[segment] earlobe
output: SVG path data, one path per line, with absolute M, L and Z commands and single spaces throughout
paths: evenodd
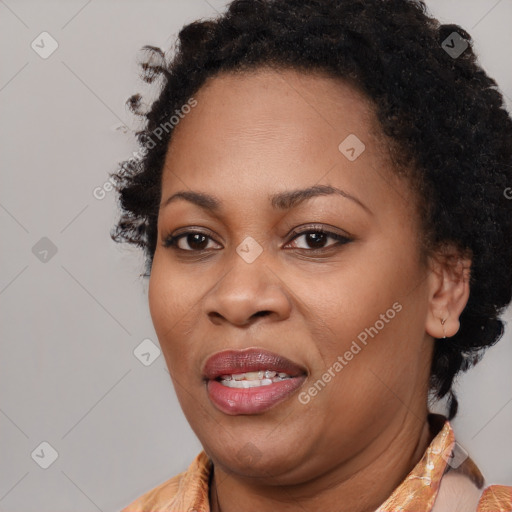
M 443 317 L 445 318 L 441 319 L 441 323 L 443 330 L 443 339 L 447 338 L 446 337 L 446 331 L 444 325 L 445 324 L 448 317 Z
M 449 257 L 437 258 L 431 261 L 432 265 L 429 280 L 430 285 L 429 294 L 429 301 L 425 329 L 430 336 L 443 339 L 452 337 L 457 333 L 460 327 L 459 319 L 469 299 L 469 281 L 471 260 L 460 256 L 454 259 L 453 255 Z

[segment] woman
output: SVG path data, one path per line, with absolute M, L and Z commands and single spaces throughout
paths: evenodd
M 512 487 L 485 484 L 477 467 L 456 442 L 450 423 L 458 409 L 452 386 L 454 376 L 475 364 L 484 350 L 503 335 L 500 314 L 512 298 L 512 204 L 504 195 L 512 180 L 512 124 L 495 83 L 477 64 L 469 35 L 457 25 L 442 25 L 427 15 L 424 3 L 404 0 L 235 0 L 219 19 L 191 23 L 180 30 L 178 51 L 169 63 L 160 49 L 152 47 L 143 66 L 148 83 L 162 77 L 160 94 L 147 113 L 142 111 L 140 94 L 129 99 L 133 110 L 148 121 L 138 135 L 141 151 L 122 165 L 116 177 L 123 212 L 113 239 L 138 244 L 146 252 L 151 315 L 181 407 L 204 449 L 186 470 L 128 505 L 123 512 L 296 510 L 456 512 L 512 510 Z M 448 418 L 429 413 L 430 398 L 449 398 Z

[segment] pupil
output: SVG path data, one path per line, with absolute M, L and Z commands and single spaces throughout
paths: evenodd
M 326 233 L 310 233 L 306 235 L 311 238 L 308 239 L 308 244 L 311 240 L 314 243 L 312 244 L 314 248 L 323 247 L 323 243 L 325 242 Z
M 191 234 L 187 236 L 187 241 L 190 247 L 195 248 L 200 250 L 205 248 L 203 246 L 206 240 L 206 236 L 205 235 L 197 234 Z M 202 239 L 202 242 L 197 240 Z

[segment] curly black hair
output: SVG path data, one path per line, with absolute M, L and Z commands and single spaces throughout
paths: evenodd
M 158 98 L 143 112 L 141 94 L 134 94 L 127 102 L 132 112 L 144 119 L 145 127 L 136 133 L 141 148 L 137 156 L 123 162 L 112 177 L 119 195 L 121 216 L 111 235 L 115 241 L 132 243 L 144 249 L 146 257 L 146 273 L 150 273 L 157 240 L 157 222 L 163 164 L 174 127 L 204 82 L 222 72 L 238 72 L 268 66 L 293 69 L 307 73 L 322 72 L 353 84 L 373 102 L 382 132 L 387 139 L 397 173 L 406 168 L 411 184 L 418 192 L 423 213 L 425 247 L 431 250 L 450 244 L 471 257 L 470 298 L 460 318 L 460 330 L 449 340 L 436 340 L 431 370 L 430 389 L 435 398 L 448 397 L 448 419 L 457 414 L 458 403 L 453 390 L 454 377 L 479 361 L 485 349 L 499 341 L 505 327 L 499 317 L 512 298 L 512 203 L 506 192 L 512 185 L 512 122 L 496 83 L 477 63 L 471 36 L 457 24 L 442 24 L 430 15 L 424 2 L 416 0 L 233 0 L 224 13 L 215 18 L 194 21 L 181 29 L 171 59 L 159 47 L 145 46 L 142 78 L 149 84 L 160 78 Z

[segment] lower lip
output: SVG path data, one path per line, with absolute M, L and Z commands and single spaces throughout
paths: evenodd
M 302 384 L 307 376 L 300 376 L 287 379 L 264 386 L 249 388 L 230 388 L 223 385 L 217 380 L 209 380 L 207 384 L 207 391 L 210 399 L 219 410 L 229 415 L 250 414 L 256 414 L 261 413 L 271 408 L 290 397 Z

